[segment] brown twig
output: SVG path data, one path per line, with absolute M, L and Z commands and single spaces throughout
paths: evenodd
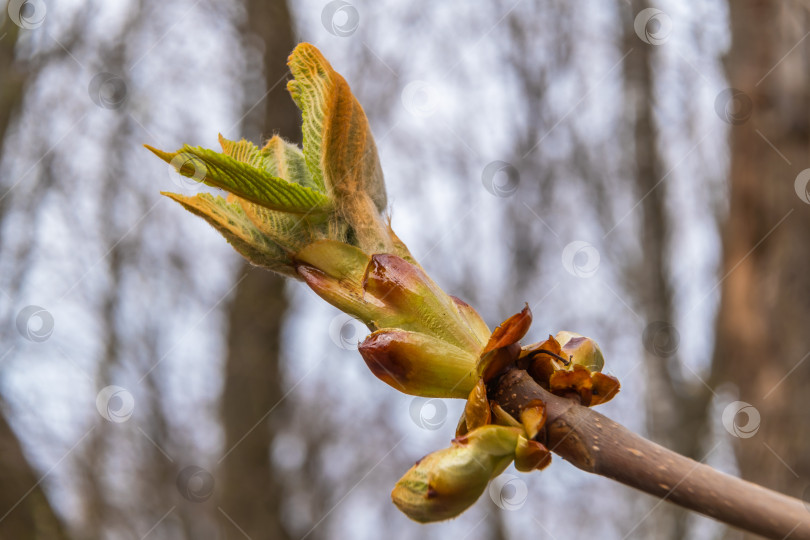
M 810 540 L 810 511 L 801 501 L 723 473 L 664 448 L 640 436 L 601 414 L 569 399 L 551 394 L 535 382 L 526 371 L 511 368 L 489 385 L 489 396 L 515 417 L 531 400 L 540 399 L 545 403 L 548 416 L 545 431 L 538 436 L 551 450 L 582 470 L 607 477 L 655 496 L 721 521 L 729 525 L 773 539 Z

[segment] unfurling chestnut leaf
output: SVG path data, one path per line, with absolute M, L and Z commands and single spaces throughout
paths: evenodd
M 163 193 L 209 223 L 250 263 L 301 281 L 327 302 L 366 324 L 372 332 L 358 348 L 372 374 L 399 391 L 423 397 L 467 399 L 452 446 L 432 453 L 415 464 L 397 483 L 391 495 L 396 506 L 414 520 L 425 522 L 453 518 L 475 502 L 490 481 L 514 461 L 516 469 L 525 472 L 547 468 L 552 458 L 544 443 L 546 411 L 543 401 L 530 402 L 516 419 L 488 395 L 488 386 L 509 368 L 525 369 L 544 388 L 590 406 L 606 402 L 620 390 L 618 380 L 601 372 L 605 360 L 594 340 L 565 331 L 538 344 L 520 346 L 533 321 L 528 305 L 491 331 L 473 307 L 443 291 L 423 269 L 389 225 L 383 173 L 366 115 L 347 84 L 314 46 L 303 42 L 290 55 L 288 64 L 294 77 L 287 89 L 302 112 L 302 148 L 274 136 L 261 148 L 245 140 L 231 141 L 219 136 L 222 152 L 186 145 L 173 153 L 146 147 L 186 177 L 225 192 L 225 197 L 206 192 L 191 196 Z

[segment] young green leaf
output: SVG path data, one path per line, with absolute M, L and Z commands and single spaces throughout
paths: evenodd
M 271 174 L 320 192 L 326 191 L 314 181 L 305 160 L 302 150 L 298 146 L 288 142 L 276 135 L 267 141 L 266 145 L 261 149 L 261 153 L 264 158 L 266 171 Z
M 284 248 L 289 252 L 295 252 L 316 239 L 322 234 L 318 226 L 311 221 L 308 216 L 303 216 L 299 214 L 292 214 L 269 209 L 239 197 L 232 195 L 233 199 L 238 202 L 248 219 L 265 235 Z
M 211 186 L 221 188 L 247 200 L 273 210 L 300 214 L 315 215 L 330 212 L 331 202 L 327 196 L 313 189 L 273 176 L 265 171 L 214 151 L 198 147 L 185 146 L 176 152 L 166 152 L 158 150 L 147 145 L 146 147 L 160 158 L 176 167 L 180 174 L 196 178 Z M 201 174 L 199 168 L 205 169 Z
M 320 192 L 324 191 L 313 181 L 305 162 L 302 150 L 296 145 L 286 141 L 277 135 L 268 140 L 265 146 L 260 149 L 251 142 L 244 139 L 237 141 L 228 140 L 220 134 L 219 141 L 224 154 L 236 160 L 269 173 L 269 174 Z
M 300 43 L 289 57 L 288 64 L 296 80 L 288 82 L 288 90 L 302 112 L 303 153 L 314 182 L 325 189 L 334 200 L 337 211 L 351 226 L 360 246 L 368 252 L 390 251 L 392 247 L 387 228 L 379 216 L 387 204 L 383 175 L 376 148 L 365 113 L 342 76 L 335 72 L 317 48 L 307 43 Z
M 237 142 L 226 139 L 222 134 L 218 134 L 218 140 L 225 155 L 253 167 L 264 170 L 269 173 L 282 178 L 288 179 L 288 177 L 277 174 L 267 168 L 264 155 L 260 149 L 253 143 L 244 139 Z
M 190 197 L 168 192 L 160 192 L 164 195 L 179 203 L 189 211 L 203 218 L 213 227 L 244 257 L 254 265 L 266 267 L 274 271 L 293 277 L 298 278 L 292 265 L 287 252 L 264 235 L 244 213 L 238 201 L 233 200 L 229 201 L 219 196 L 214 196 L 208 193 L 202 193 Z
M 302 112 L 303 124 L 302 131 L 306 161 L 316 183 L 337 193 L 354 194 L 364 192 L 373 200 L 378 210 L 382 211 L 386 204 L 386 197 L 383 176 L 376 148 L 365 113 L 355 98 L 344 78 L 334 70 L 318 49 L 307 43 L 300 43 L 289 57 L 288 64 L 296 80 L 288 82 L 288 90 Z

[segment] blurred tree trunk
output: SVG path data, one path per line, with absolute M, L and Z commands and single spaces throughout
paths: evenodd
M 280 374 L 281 333 L 288 305 L 283 279 L 263 270 L 244 265 L 241 271 L 235 296 L 230 306 L 228 344 L 222 412 L 222 419 L 225 429 L 225 449 L 230 452 L 222 462 L 222 488 L 220 494 L 220 505 L 229 518 L 252 538 L 289 538 L 282 521 L 284 490 L 274 470 L 271 454 L 274 430 L 283 405 L 278 405 L 283 396 Z M 286 91 L 286 59 L 295 44 L 292 22 L 288 6 L 284 0 L 247 0 L 246 36 L 251 40 L 260 39 L 264 46 L 263 64 L 265 87 L 264 98 L 244 104 L 246 113 L 242 134 L 257 143 L 274 131 L 291 141 L 300 142 L 299 113 Z M 231 524 L 224 524 L 229 537 L 242 538 L 240 531 L 228 529 Z
M 702 382 L 683 378 L 676 343 L 678 332 L 674 325 L 674 294 L 667 264 L 671 226 L 666 203 L 667 187 L 662 181 L 666 174 L 661 153 L 655 115 L 656 99 L 654 66 L 657 47 L 643 42 L 636 35 L 633 24 L 636 15 L 652 5 L 646 0 L 633 0 L 629 14 L 624 2 L 619 2 L 619 8 L 624 15 L 624 50 L 632 50 L 624 64 L 627 117 L 631 119 L 631 146 L 634 150 L 631 168 L 635 194 L 640 201 L 641 224 L 640 237 L 642 256 L 636 267 L 629 270 L 630 283 L 636 284 L 627 289 L 634 291 L 645 322 L 645 337 L 644 363 L 647 373 L 647 429 L 651 439 L 686 456 L 700 461 L 701 444 L 706 426 L 706 411 L 711 395 Z M 654 522 L 654 537 L 677 539 L 686 538 L 686 511 L 671 504 L 657 507 Z M 654 341 L 662 346 L 656 348 Z
M 726 110 L 737 115 L 737 125 L 730 125 L 730 207 L 724 231 L 723 275 L 714 362 L 715 384 L 732 383 L 739 389 L 738 399 L 754 406 L 762 417 L 757 434 L 734 442 L 742 477 L 797 497 L 810 485 L 810 453 L 806 450 L 810 435 L 810 408 L 801 399 L 810 384 L 810 243 L 810 207 L 798 197 L 793 184 L 799 172 L 810 166 L 810 60 L 810 41 L 805 39 L 808 21 L 807 6 L 797 2 L 780 3 L 742 0 L 729 3 L 733 44 L 725 62 L 730 85 L 745 93 L 734 103 L 725 103 Z M 748 423 L 743 413 L 737 419 L 739 426 Z M 752 105 L 750 119 L 745 105 Z
M 0 20 L 0 36 L 4 36 L 0 40 L 0 72 L 3 82 L 0 86 L 0 155 L 1 157 L 4 145 L 5 134 L 13 116 L 17 111 L 22 98 L 22 90 L 25 80 L 25 73 L 15 65 L 14 54 L 18 27 L 6 18 L 4 21 Z
M 0 540 L 55 539 L 68 538 L 61 521 L 51 506 L 42 485 L 40 476 L 29 463 L 20 442 L 6 419 L 4 411 L 0 410 L 0 492 Z M 3 152 L 10 124 L 19 111 L 28 72 L 20 68 L 15 61 L 15 47 L 19 28 L 6 18 L 0 18 L 0 68 L 0 78 L 4 82 L 0 87 L 0 158 Z M 4 206 L 0 203 L 0 222 Z M 5 345 L 11 340 L 4 340 Z
M 3 414 L 0 414 L 0 487 L 0 540 L 59 540 L 68 538 L 61 522 L 53 510 L 42 487 L 41 479 L 27 461 L 23 449 Z

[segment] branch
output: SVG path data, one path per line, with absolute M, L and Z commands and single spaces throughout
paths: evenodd
M 551 394 L 535 382 L 526 371 L 511 368 L 489 385 L 489 395 L 508 412 L 519 419 L 521 410 L 532 400 L 539 399 L 545 403 L 548 417 L 544 434 L 537 435 L 552 451 L 582 470 L 610 478 L 654 496 L 708 516 L 732 526 L 770 538 L 783 540 L 789 537 L 795 540 L 810 539 L 810 511 L 801 501 L 729 475 L 680 455 L 643 438 L 594 410 L 580 405 L 569 399 Z

